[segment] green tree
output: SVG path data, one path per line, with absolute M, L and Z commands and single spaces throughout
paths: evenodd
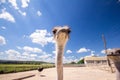
M 84 59 L 82 59 L 78 61 L 77 64 L 84 64 Z

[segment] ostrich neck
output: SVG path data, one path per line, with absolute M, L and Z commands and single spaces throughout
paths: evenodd
M 57 80 L 63 80 L 63 57 L 64 49 L 65 45 L 56 45 L 56 53 L 57 51 L 56 56 L 56 62 L 57 76 Z

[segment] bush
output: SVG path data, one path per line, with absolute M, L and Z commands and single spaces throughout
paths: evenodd
M 3 74 L 5 72 L 2 70 L 1 69 L 0 74 Z

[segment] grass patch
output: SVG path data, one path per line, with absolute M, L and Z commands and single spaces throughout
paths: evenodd
M 0 64 L 0 74 L 11 73 L 13 73 L 25 71 L 35 70 L 39 68 L 37 67 L 50 68 L 54 67 L 54 64 L 42 64 L 38 65 L 32 64 Z

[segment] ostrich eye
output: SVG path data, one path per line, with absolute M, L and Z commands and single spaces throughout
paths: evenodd
M 68 32 L 69 33 L 72 31 L 69 29 Z
M 55 29 L 52 31 L 54 35 L 55 33 L 56 35 L 57 30 Z

